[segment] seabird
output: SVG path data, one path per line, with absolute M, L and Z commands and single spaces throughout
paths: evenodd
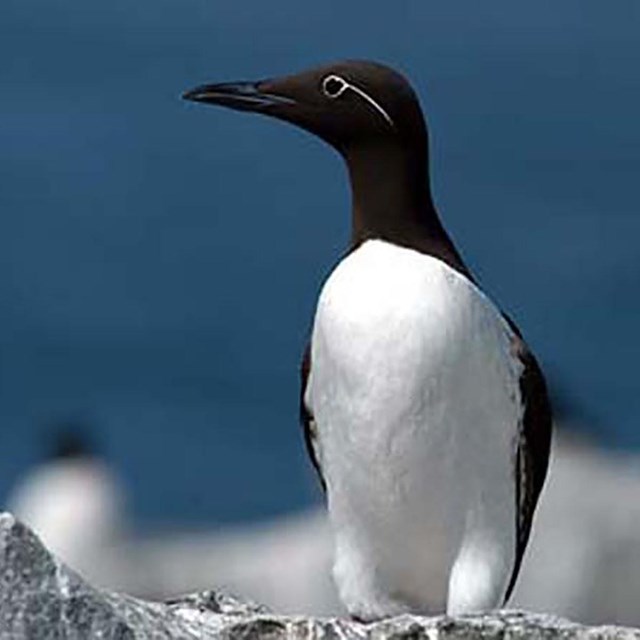
M 325 490 L 335 541 L 334 577 L 342 600 L 353 617 L 366 621 L 403 613 L 466 613 L 496 608 L 508 600 L 518 574 L 548 463 L 551 429 L 551 412 L 543 374 L 515 325 L 479 287 L 439 220 L 428 182 L 428 131 L 418 100 L 406 78 L 388 67 L 366 61 L 345 61 L 277 79 L 202 85 L 184 94 L 185 99 L 268 115 L 295 124 L 321 138 L 339 152 L 347 165 L 352 194 L 352 229 L 350 247 L 322 287 L 302 368 L 301 414 L 308 448 Z
M 73 568 L 87 575 L 103 577 L 100 573 L 106 554 L 120 542 L 125 528 L 124 492 L 116 475 L 107 462 L 98 455 L 84 425 L 65 423 L 55 427 L 47 459 L 24 474 L 7 499 L 7 509 L 31 527 L 51 550 Z

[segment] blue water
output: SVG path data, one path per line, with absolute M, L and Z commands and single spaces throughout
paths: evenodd
M 220 522 L 276 513 L 318 499 L 297 426 L 297 365 L 319 285 L 347 241 L 348 197 L 342 168 L 332 151 L 303 133 L 274 121 L 180 102 L 180 92 L 203 81 L 255 78 L 283 73 L 335 58 L 366 56 L 397 65 L 413 79 L 432 125 L 433 186 L 444 220 L 485 287 L 516 318 L 566 402 L 588 417 L 593 434 L 609 446 L 640 447 L 640 342 L 637 331 L 640 319 L 640 195 L 637 188 L 640 165 L 640 6 L 635 0 L 493 1 L 323 3 L 275 2 L 218 3 L 195 0 L 116 0 L 100 4 L 69 0 L 2 0 L 0 22 L 0 499 L 26 466 L 39 459 L 45 430 L 55 420 L 74 416 L 92 423 L 103 449 L 130 487 L 133 511 L 140 522 Z

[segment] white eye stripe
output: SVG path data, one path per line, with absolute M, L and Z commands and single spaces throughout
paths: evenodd
M 348 89 L 350 89 L 363 98 L 385 119 L 390 126 L 395 128 L 395 124 L 392 119 L 382 106 L 360 88 L 348 82 L 342 77 L 333 74 L 324 78 L 322 85 L 322 90 L 325 95 L 331 99 L 335 99 L 342 95 Z M 330 92 L 329 87 L 330 83 L 339 83 L 340 86 L 337 92 Z
M 354 85 L 347 86 L 370 103 L 383 117 L 387 121 L 390 126 L 395 127 L 395 125 L 392 119 L 384 109 L 370 96 L 360 89 Z

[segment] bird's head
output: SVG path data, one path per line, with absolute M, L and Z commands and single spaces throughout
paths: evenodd
M 342 153 L 347 154 L 354 146 L 374 144 L 407 144 L 426 134 L 423 116 L 416 96 L 406 79 L 395 71 L 383 65 L 367 61 L 344 61 L 283 77 L 252 82 L 227 82 L 201 85 L 182 95 L 187 100 L 219 105 L 238 110 L 257 112 L 292 123 L 320 137 Z

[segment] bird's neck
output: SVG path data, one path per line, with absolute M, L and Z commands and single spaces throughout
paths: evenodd
M 352 247 L 356 247 L 370 239 L 380 239 L 438 257 L 466 275 L 467 270 L 441 223 L 432 199 L 428 178 L 428 156 L 425 143 L 423 150 L 391 144 L 379 144 L 368 147 L 360 146 L 349 150 L 345 155 L 349 173 L 352 195 Z

